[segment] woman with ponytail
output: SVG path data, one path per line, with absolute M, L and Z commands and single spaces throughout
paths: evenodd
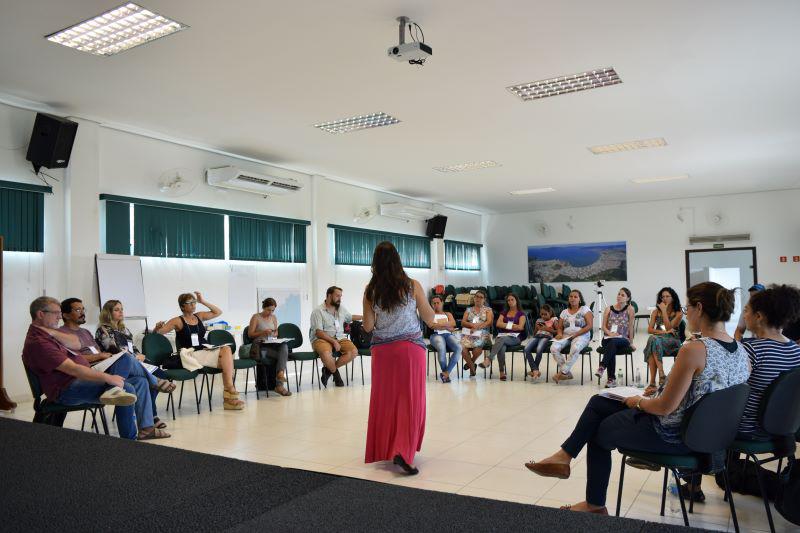
M 538 475 L 565 479 L 570 476 L 570 464 L 587 445 L 587 471 L 586 500 L 565 508 L 577 511 L 606 514 L 606 496 L 612 464 L 611 451 L 617 448 L 625 448 L 660 454 L 688 454 L 691 450 L 681 441 L 680 430 L 685 414 L 704 395 L 746 382 L 749 374 L 748 358 L 745 349 L 726 333 L 725 326 L 734 308 L 734 292 L 712 282 L 704 282 L 690 288 L 687 293 L 688 304 L 685 311 L 690 329 L 702 335 L 699 339 L 685 343 L 681 348 L 662 392 L 654 398 L 632 397 L 622 402 L 596 395 L 589 401 L 574 430 L 557 452 L 542 461 L 525 463 L 527 468 Z

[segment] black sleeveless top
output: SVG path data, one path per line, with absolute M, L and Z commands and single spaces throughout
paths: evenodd
M 186 322 L 182 316 L 179 317 L 183 325 L 181 329 L 176 332 L 176 344 L 178 349 L 185 348 L 197 348 L 206 342 L 205 335 L 206 329 L 203 323 L 196 314 L 194 315 L 198 322 L 196 325 L 191 325 Z M 192 334 L 197 334 L 199 343 L 195 346 L 192 345 Z
M 614 305 L 610 305 L 610 311 L 616 314 L 622 314 L 620 313 L 626 312 L 630 304 L 626 303 L 619 311 L 615 309 Z

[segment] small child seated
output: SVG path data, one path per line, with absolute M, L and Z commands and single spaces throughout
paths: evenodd
M 557 324 L 558 318 L 554 316 L 554 312 L 551 306 L 545 304 L 541 306 L 539 313 L 540 315 L 536 321 L 534 327 L 534 334 L 531 340 L 524 349 L 525 356 L 531 369 L 527 374 L 534 379 L 538 379 L 541 375 L 539 367 L 543 354 L 548 347 L 557 330 Z M 532 357 L 535 350 L 536 358 Z

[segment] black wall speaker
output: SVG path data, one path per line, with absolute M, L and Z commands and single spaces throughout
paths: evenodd
M 426 233 L 427 237 L 432 238 L 443 238 L 447 221 L 447 216 L 437 215 L 427 221 Z
M 41 167 L 51 168 L 64 168 L 68 166 L 71 152 L 78 127 L 78 123 L 63 118 L 41 113 L 37 113 L 31 138 L 27 153 L 26 159 L 33 164 L 34 170 L 38 173 Z

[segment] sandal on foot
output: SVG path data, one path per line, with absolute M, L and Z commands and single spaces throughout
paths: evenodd
M 502 376 L 501 374 L 499 378 L 500 380 L 501 381 L 506 381 L 507 379 L 507 377 L 504 373 Z
M 161 418 L 155 416 L 154 421 L 154 427 L 158 429 L 164 429 L 167 427 L 167 423 L 159 419 Z
M 666 379 L 666 375 L 660 375 L 659 378 L 659 388 L 663 387 L 665 385 Z
M 231 399 L 225 398 L 223 401 L 223 406 L 224 410 L 243 410 L 245 405 L 243 401 L 236 399 Z
M 177 385 L 171 381 L 159 378 L 156 383 L 154 388 L 162 393 L 171 393 L 176 389 Z
M 650 383 L 645 389 L 643 395 L 643 396 L 647 397 L 651 396 L 657 391 L 657 387 L 654 383 Z
M 276 377 L 277 382 L 288 383 L 288 379 L 287 378 L 284 373 L 284 374 L 278 374 Z
M 139 431 L 137 438 L 139 440 L 150 440 L 168 438 L 172 436 L 170 434 L 154 426 L 151 430 L 147 431 Z
M 291 396 L 292 394 L 290 390 L 286 387 L 282 385 L 278 385 L 280 386 L 275 387 L 274 392 L 282 396 Z
M 223 398 L 226 399 L 234 400 L 238 400 L 239 396 L 239 392 L 238 391 L 230 392 L 226 390 L 223 390 Z

